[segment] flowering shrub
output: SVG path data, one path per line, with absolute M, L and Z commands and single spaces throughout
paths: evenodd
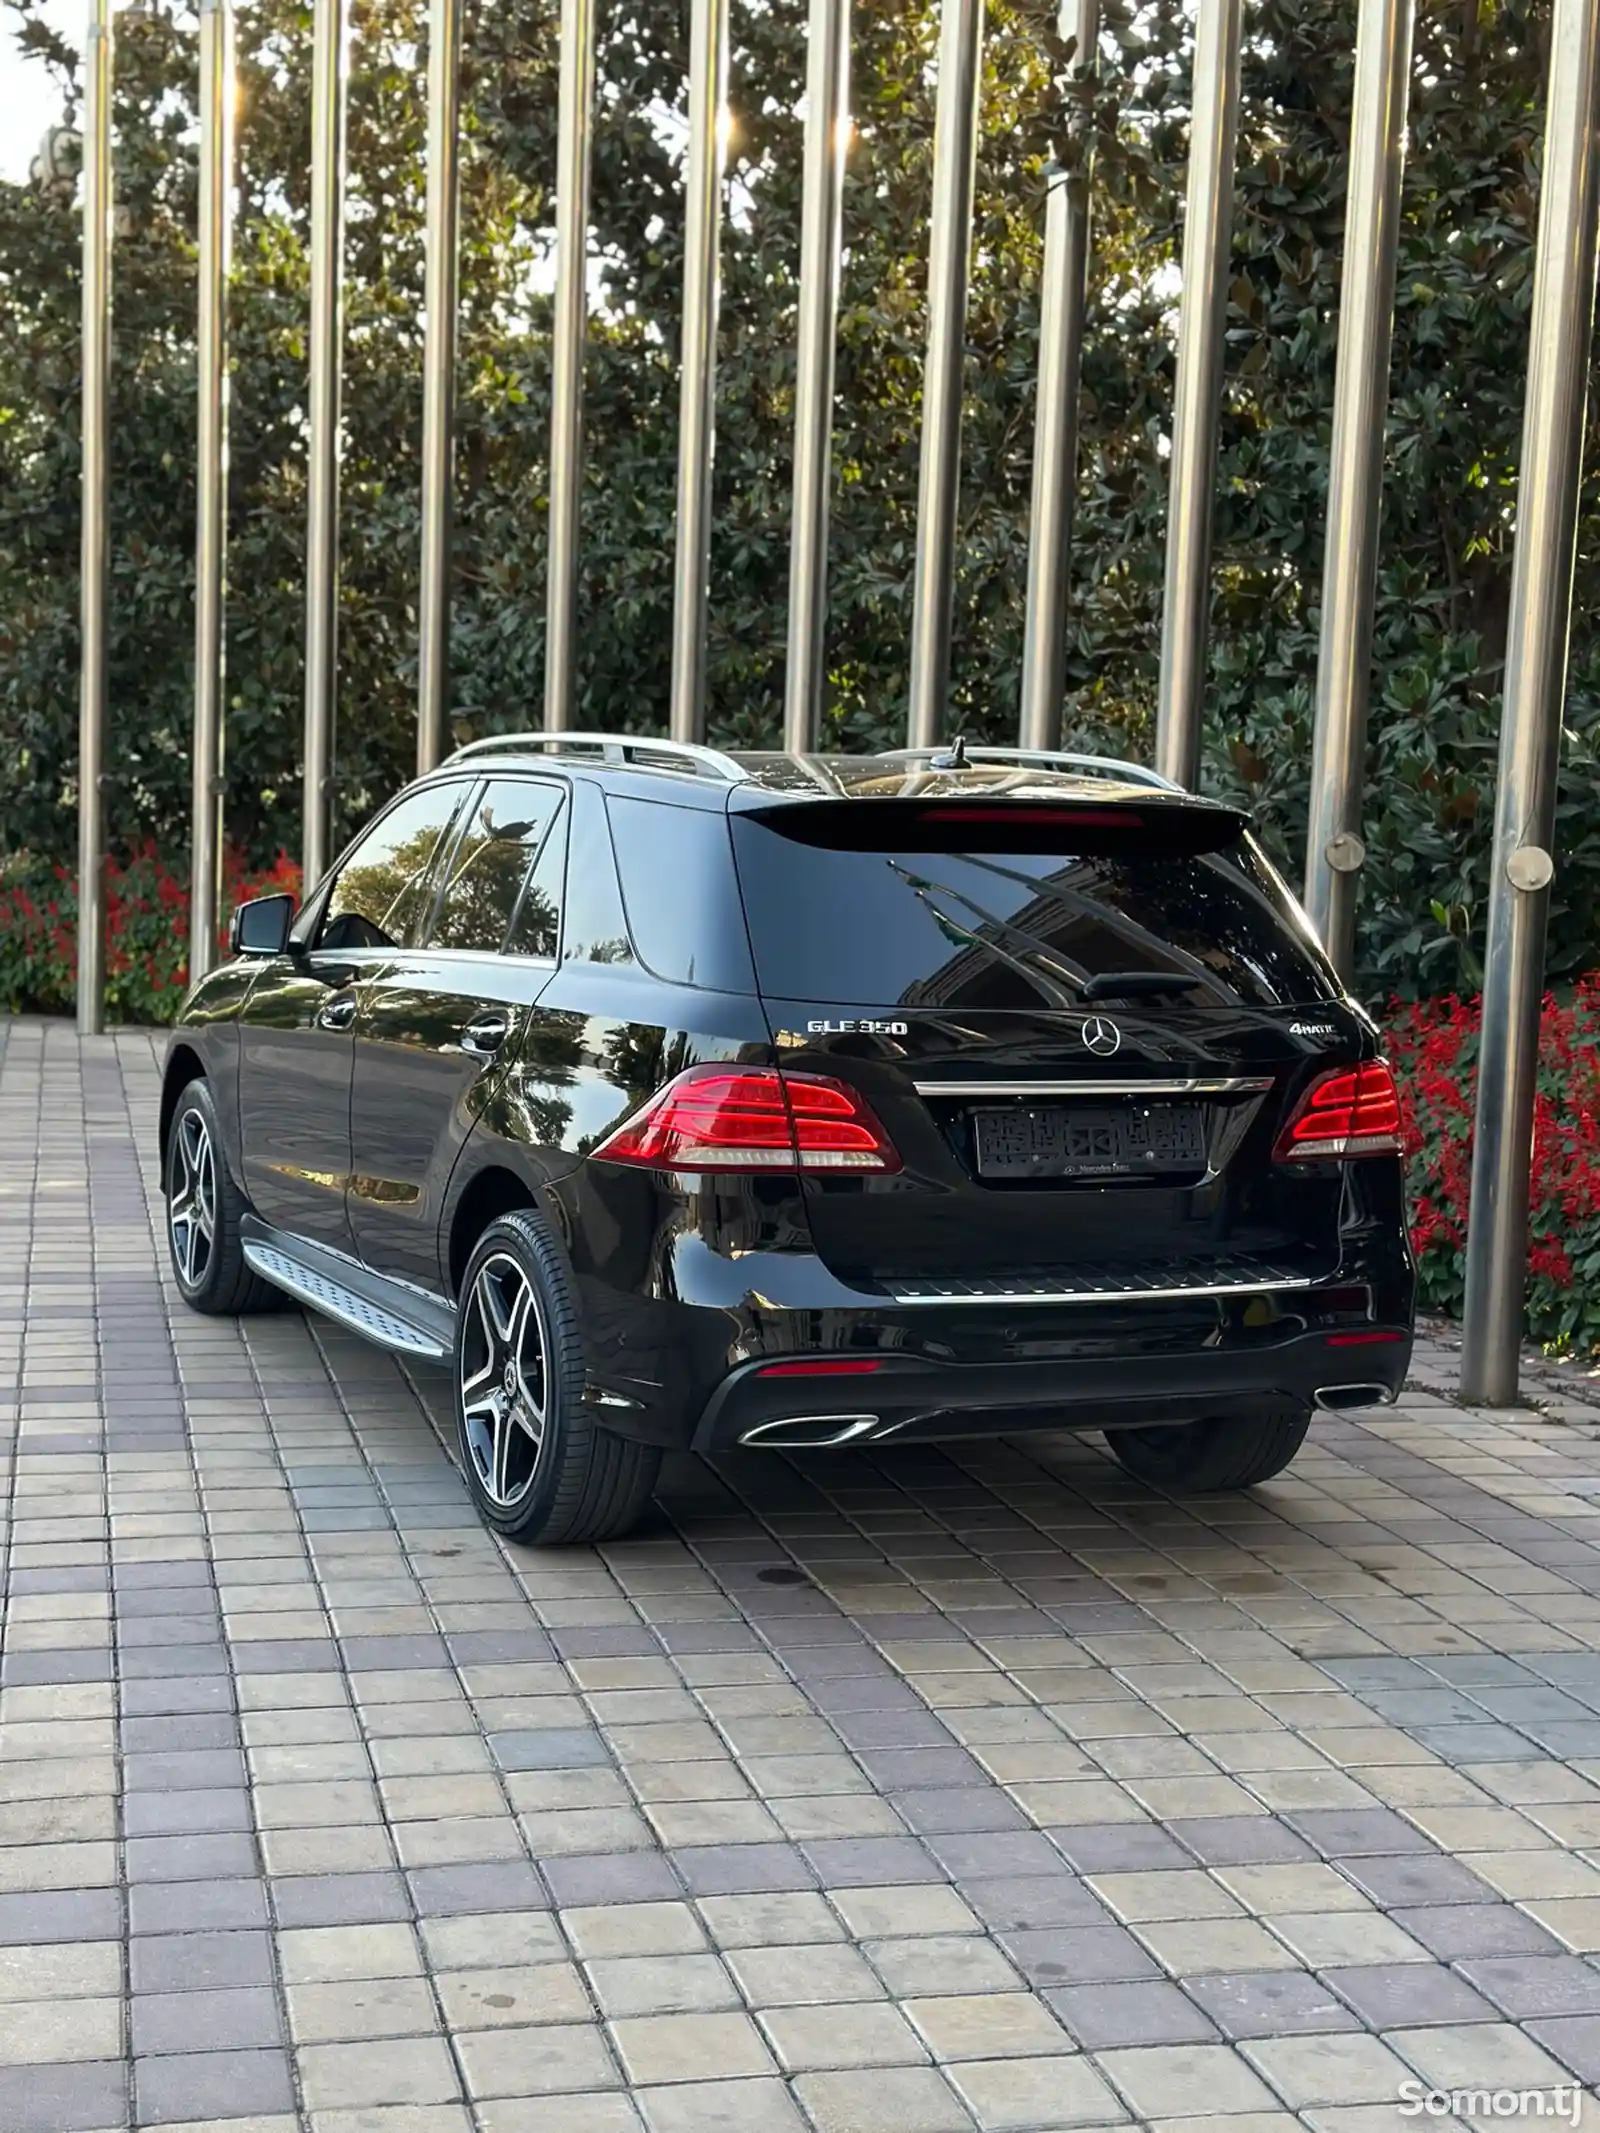
M 190 903 L 187 879 L 171 871 L 148 842 L 122 862 L 108 861 L 106 872 L 106 1013 L 110 1022 L 165 1023 L 172 1021 L 187 988 Z M 76 982 L 76 883 L 69 868 L 45 866 L 25 855 L 0 865 L 0 1010 L 71 1012 Z M 249 897 L 299 889 L 299 866 L 282 852 L 269 869 L 249 869 L 236 853 L 224 858 L 222 904 L 225 915 Z M 226 951 L 226 916 L 219 927 L 219 949 Z
M 1547 995 L 1543 1008 L 1533 1142 L 1527 1307 L 1529 1334 L 1551 1348 L 1586 1354 L 1600 1350 L 1600 972 L 1581 979 L 1566 1002 Z M 1481 1001 L 1449 998 L 1392 1007 L 1386 1036 L 1401 1096 L 1410 1162 L 1413 1242 L 1419 1265 L 1422 1304 L 1455 1317 L 1462 1312 Z

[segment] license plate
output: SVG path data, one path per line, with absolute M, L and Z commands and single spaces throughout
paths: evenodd
M 994 1178 L 1112 1178 L 1204 1169 L 1206 1157 L 1205 1123 L 1202 1106 L 1117 1104 L 980 1110 L 973 1113 L 979 1175 Z

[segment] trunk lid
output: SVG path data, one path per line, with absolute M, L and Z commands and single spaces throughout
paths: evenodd
M 874 1109 L 904 1166 L 889 1176 L 806 1176 L 803 1185 L 818 1255 L 840 1276 L 953 1294 L 1058 1287 L 1132 1293 L 1315 1277 L 1337 1265 L 1341 1183 L 1337 1166 L 1274 1165 L 1271 1151 L 1285 1114 L 1318 1071 L 1371 1054 L 1371 1034 L 1346 1002 L 1291 898 L 1232 811 L 1146 793 L 1112 801 L 1093 791 L 931 806 L 880 799 L 791 804 L 734 812 L 734 843 L 762 997 L 783 1064 L 847 1081 Z

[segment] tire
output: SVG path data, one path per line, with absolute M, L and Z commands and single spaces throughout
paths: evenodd
M 1158 1492 L 1174 1496 L 1222 1493 L 1244 1489 L 1278 1475 L 1292 1462 L 1308 1432 L 1311 1409 L 1292 1400 L 1277 1400 L 1241 1415 L 1207 1418 L 1191 1424 L 1106 1431 L 1107 1445 L 1123 1470 Z
M 481 1518 L 492 1530 L 523 1544 L 553 1545 L 589 1543 L 620 1537 L 634 1526 L 649 1502 L 661 1461 L 660 1450 L 622 1438 L 597 1426 L 583 1402 L 586 1370 L 576 1302 L 565 1258 L 554 1236 L 536 1214 L 520 1210 L 493 1221 L 479 1238 L 460 1284 L 453 1372 L 461 1463 Z
M 168 1249 L 176 1284 L 185 1303 L 198 1312 L 219 1317 L 282 1308 L 280 1293 L 251 1270 L 243 1257 L 240 1223 L 248 1208 L 228 1169 L 215 1104 L 205 1078 L 196 1078 L 181 1091 L 170 1125 L 166 1150 L 164 1184 Z

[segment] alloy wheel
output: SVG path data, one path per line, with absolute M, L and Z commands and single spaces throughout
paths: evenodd
M 546 1433 L 549 1378 L 548 1345 L 543 1310 L 532 1281 L 510 1253 L 494 1252 L 479 1267 L 465 1302 L 459 1364 L 463 1438 L 482 1490 L 497 1510 L 509 1510 L 519 1503 L 532 1485 Z
M 173 1259 L 182 1284 L 191 1291 L 202 1285 L 215 1248 L 217 1192 L 215 1155 L 207 1121 L 200 1111 L 191 1108 L 182 1114 L 174 1138 L 168 1212 L 168 1225 Z

